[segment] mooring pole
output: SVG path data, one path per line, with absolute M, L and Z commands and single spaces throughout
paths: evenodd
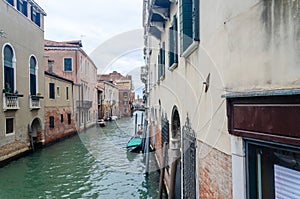
M 136 112 L 135 119 L 135 135 L 137 132 L 137 114 Z

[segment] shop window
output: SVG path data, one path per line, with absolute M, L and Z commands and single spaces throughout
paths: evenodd
M 299 149 L 297 149 L 268 144 L 261 144 L 257 143 L 247 142 L 247 177 L 248 191 L 247 189 L 248 198 L 300 198 L 300 190 L 296 187 L 300 187 L 300 153 Z
M 6 118 L 6 134 L 10 134 L 14 133 L 14 118 Z

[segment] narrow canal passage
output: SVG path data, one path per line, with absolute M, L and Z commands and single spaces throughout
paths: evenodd
M 123 198 L 127 199 L 132 198 L 157 198 L 158 192 L 159 173 L 155 171 L 150 173 L 147 179 L 144 174 L 145 168 L 143 154 L 137 154 L 127 153 L 125 148 L 126 144 L 134 130 L 134 118 L 123 118 L 119 120 L 110 122 L 105 128 L 92 128 L 64 141 L 45 148 L 29 156 L 19 159 L 0 169 L 0 198 L 87 198 Z

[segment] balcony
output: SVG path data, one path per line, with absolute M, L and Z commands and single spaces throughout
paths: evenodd
M 23 95 L 15 94 L 11 94 L 3 93 L 3 110 L 5 111 L 12 110 L 16 110 L 20 109 L 19 104 L 19 97 L 23 97 Z
M 40 103 L 40 99 L 44 98 L 41 96 L 31 95 L 29 101 L 30 105 L 30 109 L 33 110 L 40 109 L 41 107 Z
M 90 109 L 92 106 L 92 101 L 86 101 L 88 100 L 78 101 L 80 100 L 76 101 L 76 104 L 77 108 Z

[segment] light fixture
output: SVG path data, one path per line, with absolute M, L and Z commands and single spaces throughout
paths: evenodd
M 205 92 L 207 92 L 210 84 L 210 72 L 207 77 L 205 82 L 202 83 L 205 85 Z

